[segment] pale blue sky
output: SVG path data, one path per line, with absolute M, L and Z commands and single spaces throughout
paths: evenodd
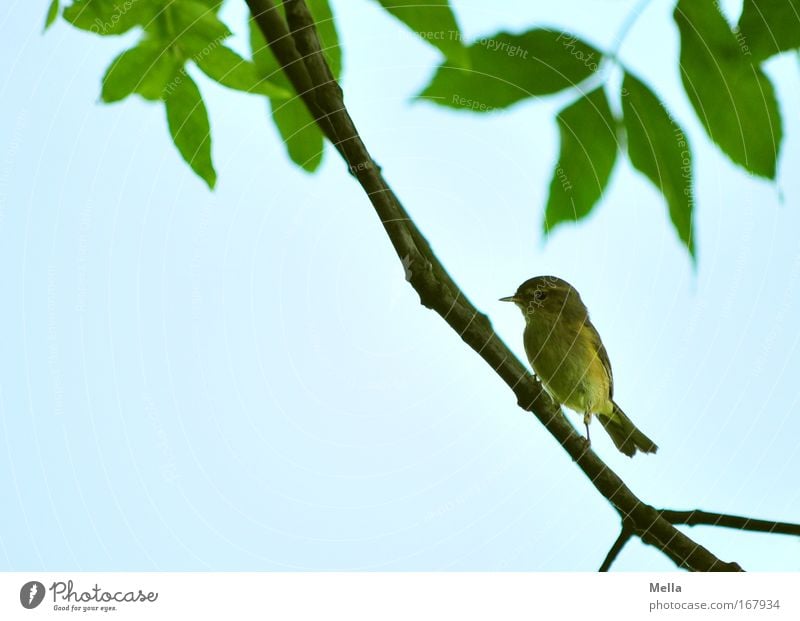
M 0 315 L 0 496 L 0 568 L 18 570 L 261 570 L 284 569 L 479 570 L 596 570 L 617 534 L 617 516 L 533 417 L 518 410 L 513 395 L 436 315 L 420 307 L 370 205 L 330 148 L 320 173 L 311 177 L 289 164 L 260 100 L 201 81 L 212 120 L 219 188 L 212 193 L 185 167 L 169 141 L 162 108 L 135 99 L 108 107 L 98 103 L 100 77 L 111 58 L 132 40 L 94 37 L 61 23 L 41 37 L 46 2 L 10 1 L 0 12 L 3 69 L 0 80 L 0 279 L 5 296 Z M 598 429 L 593 445 L 643 499 L 660 507 L 697 508 L 800 522 L 800 406 L 797 388 L 800 357 L 796 319 L 800 314 L 800 180 L 800 94 L 795 57 L 770 62 L 784 114 L 785 136 L 777 184 L 751 178 L 709 145 L 681 89 L 670 1 L 654 0 L 629 35 L 620 56 L 662 95 L 691 138 L 696 163 L 698 267 L 695 271 L 671 230 L 661 198 L 624 160 L 617 166 L 604 201 L 586 223 L 560 229 L 545 244 L 539 223 L 558 143 L 552 114 L 569 101 L 569 94 L 521 104 L 506 112 L 481 117 L 408 101 L 427 81 L 439 56 L 366 0 L 333 0 L 345 49 L 344 89 L 354 118 L 386 175 L 459 284 L 521 356 L 522 316 L 497 300 L 533 274 L 554 273 L 578 286 L 611 355 L 619 404 L 661 447 L 658 455 L 626 459 Z M 546 24 L 568 28 L 606 49 L 635 2 L 618 0 L 543 2 L 454 2 L 467 37 Z M 800 570 L 798 540 L 695 527 L 690 534 L 748 569 Z M 670 561 L 635 542 L 619 558 L 617 569 L 670 569 Z M 245 12 L 229 0 L 228 23 L 239 29 Z

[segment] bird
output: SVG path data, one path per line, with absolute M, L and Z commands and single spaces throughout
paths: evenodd
M 609 357 L 598 332 L 590 320 L 588 310 L 576 289 L 566 281 L 555 276 L 538 276 L 522 282 L 514 295 L 499 299 L 504 302 L 512 302 L 522 311 L 526 323 L 523 336 L 523 343 L 527 357 L 536 375 L 553 401 L 582 415 L 589 443 L 589 424 L 593 415 L 597 417 L 619 451 L 632 458 L 637 451 L 654 454 L 659 447 L 635 426 L 614 400 L 614 381 Z

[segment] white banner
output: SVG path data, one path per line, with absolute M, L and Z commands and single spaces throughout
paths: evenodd
M 800 574 L 576 573 L 213 573 L 8 573 L 0 573 L 0 620 L 69 619 L 88 620 L 165 619 L 199 619 L 362 620 L 457 620 L 606 619 L 639 621 L 643 619 L 800 620 Z

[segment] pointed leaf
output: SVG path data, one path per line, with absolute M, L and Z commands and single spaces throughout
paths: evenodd
M 681 35 L 680 65 L 684 88 L 700 120 L 710 137 L 733 161 L 755 174 L 774 179 L 782 135 L 782 123 L 773 87 L 766 75 L 739 46 L 735 36 L 713 0 L 680 0 L 673 14 Z
M 252 19 L 250 25 L 250 38 L 253 60 L 260 76 L 292 93 L 292 97 L 286 98 L 270 97 L 272 117 L 292 161 L 308 172 L 316 171 L 321 162 L 324 150 L 324 139 L 322 133 L 300 98 L 294 94 L 294 89 L 279 67 L 260 30 Z
M 231 49 L 221 44 L 211 48 L 204 54 L 199 55 L 195 60 L 200 69 L 208 76 L 226 87 L 250 93 L 257 93 L 275 97 L 288 98 L 290 94 L 288 90 L 274 84 L 259 76 L 254 63 L 244 59 Z
M 49 6 L 46 17 L 44 29 L 46 30 L 54 23 L 58 16 L 59 10 L 60 5 L 59 0 L 52 0 Z
M 579 220 L 588 214 L 601 197 L 609 179 L 615 163 L 617 151 L 616 123 L 604 91 L 601 87 L 580 98 L 557 115 L 561 141 L 559 158 L 551 182 L 544 224 L 545 232 L 549 232 L 561 222 Z
M 694 259 L 695 253 L 692 224 L 693 193 L 692 178 L 692 154 L 684 131 L 674 120 L 654 93 L 644 83 L 626 72 L 622 90 L 622 104 L 629 157 L 634 167 L 646 175 L 666 199 L 671 220 L 679 237 Z
M 484 112 L 497 108 L 504 108 L 529 97 L 550 94 L 576 85 L 596 71 L 602 56 L 597 50 L 569 34 L 549 30 L 537 29 L 520 34 L 499 33 L 494 36 L 480 39 L 469 46 L 472 69 L 468 70 L 453 65 L 449 60 L 440 66 L 431 81 L 419 95 L 443 106 Z
M 188 0 L 182 0 L 170 4 L 166 10 L 168 14 L 166 20 L 169 25 L 171 40 L 167 42 L 179 47 L 185 58 L 196 58 L 205 54 L 219 45 L 232 34 L 225 24 L 219 20 L 214 10 L 200 2 Z
M 107 0 L 74 0 L 71 5 L 65 8 L 62 16 L 75 27 L 101 35 L 119 35 L 137 26 L 148 26 L 163 7 L 155 0 L 121 0 L 114 2 Z
M 187 73 L 183 72 L 174 79 L 174 86 L 164 98 L 169 129 L 175 144 L 184 159 L 200 177 L 204 179 L 211 189 L 215 186 L 216 176 L 211 157 L 211 148 L 210 127 L 207 112 L 198 87 Z
M 224 1 L 225 0 L 195 0 L 201 3 L 216 12 L 218 12 L 220 8 Z
M 116 58 L 109 67 L 103 79 L 102 98 L 104 102 L 111 103 L 121 100 L 133 93 L 138 93 L 146 99 L 153 100 L 161 99 L 170 81 L 179 70 L 181 63 L 170 50 L 164 47 L 160 42 L 144 41 L 137 46 L 125 51 Z
M 736 35 L 742 49 L 752 53 L 755 60 L 760 61 L 781 52 L 800 47 L 800 0 L 744 0 L 743 8 Z
M 275 83 L 286 85 L 290 84 L 280 67 L 255 20 L 249 19 L 249 37 L 251 56 L 258 72 L 264 77 Z
M 440 50 L 453 65 L 461 67 L 470 67 L 469 54 L 463 43 L 463 39 L 454 14 L 450 6 L 449 0 L 377 0 L 385 10 L 402 22 L 418 36 L 423 40 Z
M 308 172 L 314 172 L 319 166 L 322 160 L 324 149 L 324 140 L 322 134 L 302 100 L 298 96 L 287 100 L 273 99 L 271 104 L 272 108 L 273 119 L 291 159 Z

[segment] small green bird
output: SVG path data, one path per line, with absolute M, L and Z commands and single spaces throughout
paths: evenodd
M 513 296 L 505 297 L 501 301 L 513 302 L 522 310 L 526 323 L 523 339 L 526 354 L 534 371 L 553 400 L 583 415 L 588 439 L 591 416 L 596 415 L 618 449 L 631 458 L 637 450 L 647 453 L 656 453 L 658 446 L 638 429 L 613 400 L 613 375 L 608 355 L 597 331 L 590 321 L 588 311 L 576 289 L 565 281 L 554 276 L 539 276 L 525 281 Z

